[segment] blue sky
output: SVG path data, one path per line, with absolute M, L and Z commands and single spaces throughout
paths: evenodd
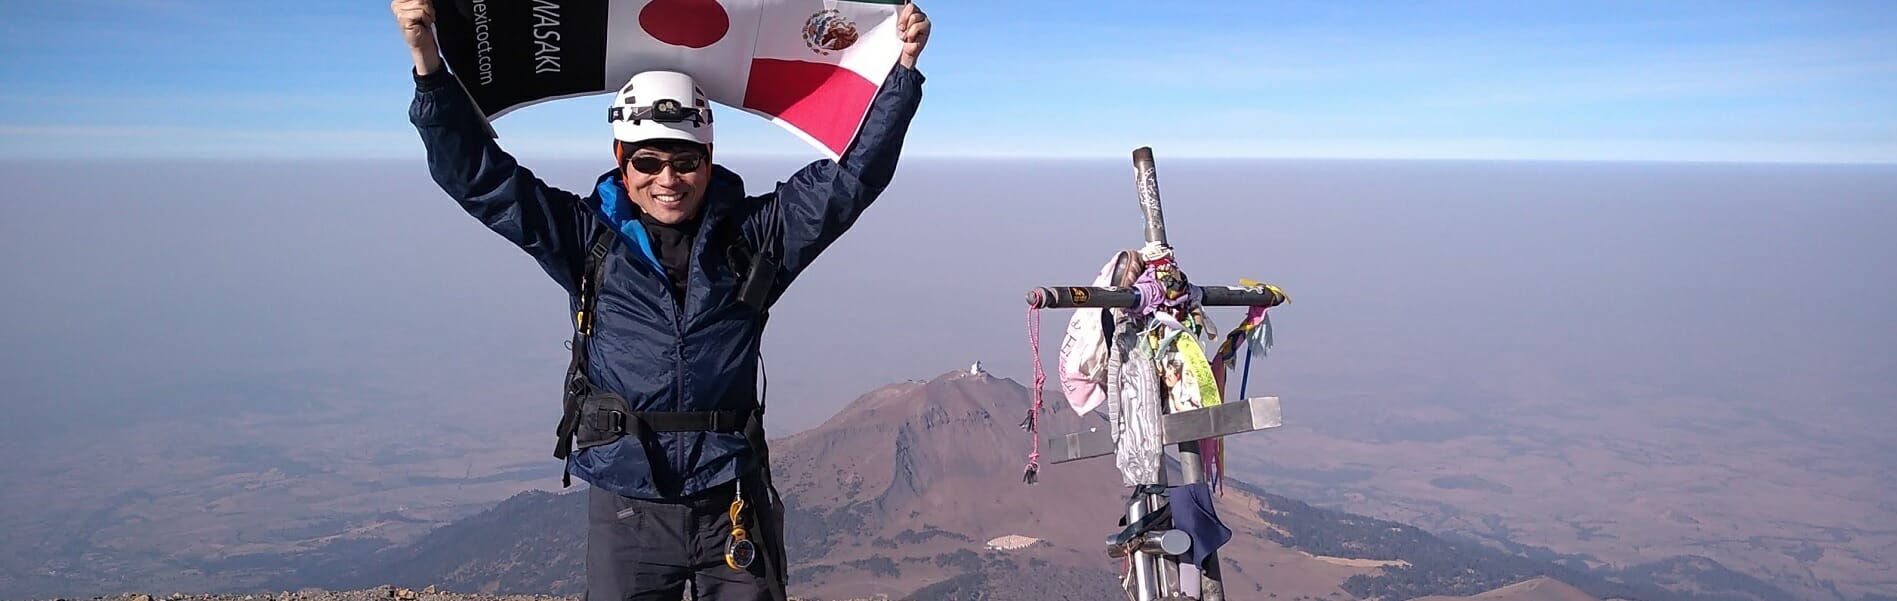
M 908 149 L 910 156 L 1124 157 L 1132 147 L 1149 144 L 1168 156 L 1849 162 L 1897 162 L 1897 7 L 1879 2 L 1312 3 L 994 2 L 936 0 L 924 3 L 937 28 L 920 66 L 930 79 Z M 419 157 L 422 149 L 406 119 L 409 61 L 385 2 L 249 2 L 137 0 L 0 1 L 0 157 Z M 496 124 L 505 147 L 526 159 L 598 158 L 609 130 L 600 117 L 603 95 L 546 103 L 503 117 Z M 720 121 L 721 145 L 733 153 L 816 157 L 815 151 L 764 121 L 750 117 Z

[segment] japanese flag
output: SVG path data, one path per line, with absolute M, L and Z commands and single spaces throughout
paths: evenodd
M 855 137 L 874 97 L 901 52 L 901 43 L 895 20 L 903 0 L 437 0 L 436 32 L 446 61 L 490 120 L 541 101 L 614 92 L 637 72 L 667 69 L 691 74 L 710 100 L 769 119 L 835 160 Z

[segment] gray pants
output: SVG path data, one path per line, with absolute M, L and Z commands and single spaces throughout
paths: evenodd
M 728 484 L 689 500 L 678 502 L 656 502 L 621 496 L 595 487 L 590 489 L 586 601 L 679 601 L 689 583 L 698 601 L 769 601 L 761 557 L 743 572 L 727 566 L 724 555 L 731 532 L 729 513 L 734 487 Z M 748 525 L 755 527 L 755 516 Z

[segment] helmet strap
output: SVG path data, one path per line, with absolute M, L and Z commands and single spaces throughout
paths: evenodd
M 629 196 L 631 193 L 631 187 L 630 177 L 626 170 L 625 142 L 614 140 L 614 151 L 616 162 L 615 167 L 617 171 L 621 176 L 623 187 Z

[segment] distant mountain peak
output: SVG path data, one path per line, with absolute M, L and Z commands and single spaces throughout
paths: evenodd
M 1038 484 L 1024 484 L 1020 473 L 1034 439 L 1019 427 L 1032 399 L 1028 387 L 975 369 L 957 369 L 928 380 L 901 382 L 870 390 L 822 426 L 773 442 L 773 474 L 786 502 L 786 536 L 794 594 L 804 598 L 1002 599 L 1105 599 L 1122 597 L 1117 574 L 1125 565 L 1106 554 L 1104 538 L 1118 528 L 1129 493 L 1110 457 L 1043 466 Z M 1644 580 L 1632 584 L 1475 546 L 1447 542 L 1414 527 L 1313 507 L 1227 477 L 1215 509 L 1234 537 L 1221 549 L 1228 598 L 1414 598 L 1440 594 L 1476 595 L 1486 601 L 1592 601 L 1585 591 L 1649 593 L 1629 597 L 1657 598 L 1712 582 L 1738 581 L 1709 560 L 1688 558 L 1619 573 Z M 413 546 L 382 554 L 378 570 L 338 565 L 335 570 L 400 583 L 445 583 L 486 591 L 571 592 L 583 581 L 584 495 L 524 494 L 485 513 L 446 527 Z M 1042 435 L 1065 432 L 1105 420 L 1100 415 L 1078 416 L 1061 401 L 1044 408 Z M 1770 591 L 1741 581 L 1732 599 L 1779 601 Z M 1666 592 L 1647 583 L 1657 580 L 1676 587 Z
M 894 426 L 904 421 L 921 420 L 924 427 L 946 420 L 962 419 L 971 415 L 1020 414 L 1024 418 L 1031 403 L 1029 389 L 1013 379 L 996 377 L 988 373 L 960 369 L 942 373 L 928 380 L 911 380 L 882 386 L 858 397 L 815 430 L 838 427 L 850 428 L 871 425 Z

